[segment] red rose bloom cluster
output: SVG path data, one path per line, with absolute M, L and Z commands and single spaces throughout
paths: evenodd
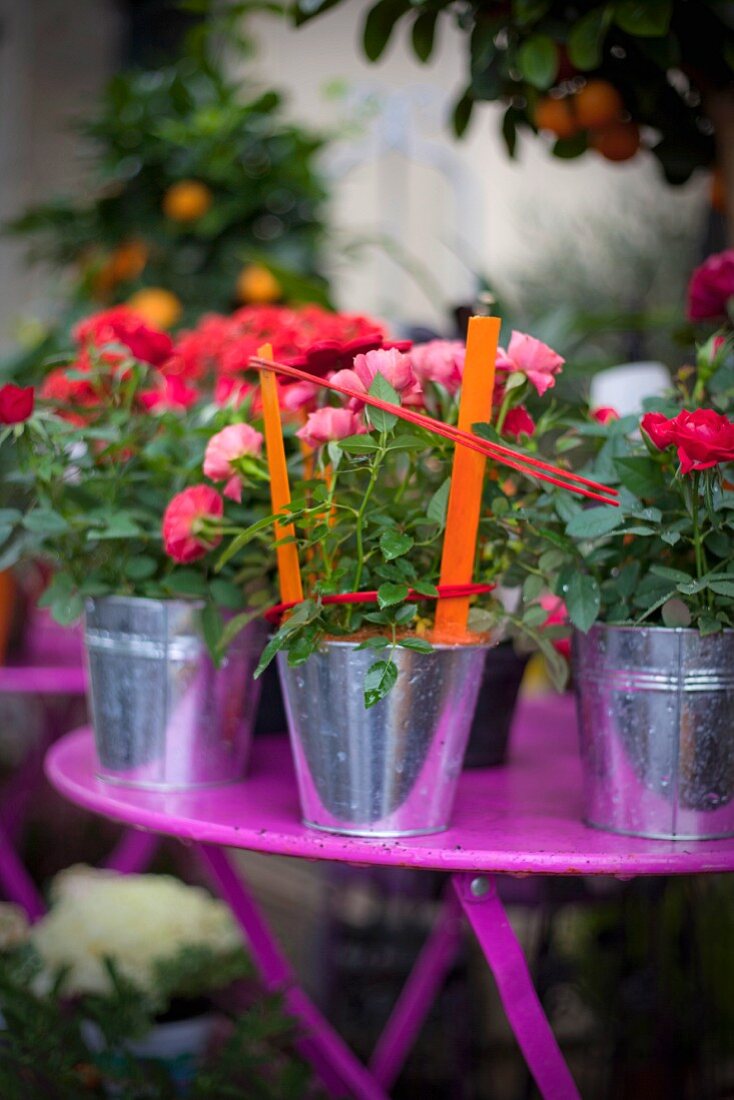
M 672 446 L 676 447 L 683 473 L 711 468 L 719 464 L 734 461 L 734 423 L 725 416 L 710 409 L 698 409 L 693 412 L 683 411 L 673 418 L 668 418 L 658 413 L 649 413 L 641 418 L 641 428 L 659 451 Z

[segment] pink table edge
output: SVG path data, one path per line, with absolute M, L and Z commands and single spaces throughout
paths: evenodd
M 11 665 L 0 667 L 0 694 L 61 695 L 82 695 L 86 692 L 87 680 L 85 669 L 80 665 L 58 666 Z
M 581 775 L 576 746 L 575 715 L 570 697 L 542 697 L 523 700 L 516 717 L 510 762 L 505 767 L 465 772 L 461 777 L 452 828 L 434 836 L 393 840 L 333 836 L 305 828 L 300 822 L 295 778 L 285 737 L 256 739 L 249 776 L 240 783 L 193 792 L 144 792 L 105 783 L 95 777 L 93 735 L 87 728 L 67 734 L 50 749 L 46 759 L 46 775 L 61 794 L 86 809 L 133 826 L 197 842 L 300 858 L 454 872 L 563 875 L 614 875 L 621 878 L 734 870 L 734 840 L 690 841 L 658 841 L 620 836 L 588 827 L 582 823 Z

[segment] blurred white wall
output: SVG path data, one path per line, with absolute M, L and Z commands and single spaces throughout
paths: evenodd
M 0 222 L 19 214 L 28 204 L 68 193 L 72 188 L 83 186 L 83 168 L 78 141 L 70 130 L 70 120 L 81 113 L 112 72 L 117 46 L 117 14 L 113 0 L 0 0 Z M 14 345 L 14 331 L 21 317 L 44 311 L 47 280 L 24 265 L 22 247 L 0 236 L 0 349 Z
M 325 94 L 328 85 L 340 81 L 363 97 L 371 91 L 384 100 L 391 124 L 382 124 L 380 137 L 366 138 L 374 153 L 392 139 L 409 154 L 390 153 L 341 175 L 333 204 L 337 225 L 343 233 L 392 234 L 438 285 L 441 294 L 431 296 L 374 249 L 356 266 L 337 265 L 337 291 L 341 307 L 370 309 L 389 318 L 441 325 L 445 306 L 472 296 L 472 269 L 480 268 L 494 277 L 534 262 L 534 218 L 558 227 L 587 210 L 595 217 L 615 212 L 651 194 L 689 219 L 702 217 L 706 184 L 702 178 L 676 190 L 665 186 L 649 153 L 623 164 L 609 164 L 593 152 L 571 163 L 552 158 L 545 143 L 529 136 L 520 143 L 516 161 L 509 160 L 499 133 L 500 107 L 478 106 L 465 140 L 453 141 L 444 120 L 465 82 L 465 40 L 446 19 L 440 26 L 439 47 L 429 65 L 418 64 L 408 47 L 406 30 L 396 36 L 377 65 L 364 60 L 359 42 L 362 20 L 371 3 L 352 0 L 297 30 L 265 15 L 250 23 L 260 48 L 253 67 L 261 79 L 290 92 L 292 115 L 315 126 L 339 125 L 345 121 L 345 103 Z M 454 176 L 453 184 L 437 168 L 411 162 L 426 155 L 415 147 L 426 138 L 433 142 L 436 156 Z M 359 138 L 351 139 L 335 152 L 333 168 L 341 172 Z M 395 103 L 411 91 L 415 101 L 410 109 Z M 401 120 L 401 109 L 411 117 Z

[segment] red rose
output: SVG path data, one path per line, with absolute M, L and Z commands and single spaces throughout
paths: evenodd
M 532 417 L 522 404 L 509 410 L 505 418 L 502 428 L 502 434 L 518 441 L 521 435 L 532 436 L 535 430 L 535 423 Z
M 162 534 L 166 553 L 179 563 L 189 563 L 203 557 L 221 542 L 222 534 L 216 530 L 216 525 L 223 515 L 223 498 L 215 489 L 203 484 L 185 489 L 172 498 L 165 511 L 162 523 Z
M 0 387 L 0 423 L 8 425 L 23 422 L 31 416 L 34 406 L 34 387 L 20 387 L 11 383 L 9 383 Z
M 93 315 L 78 324 L 74 331 L 75 338 L 80 345 L 84 346 L 90 343 L 98 347 L 112 343 L 120 343 L 127 347 L 134 358 L 160 367 L 171 355 L 174 346 L 170 336 L 147 325 L 140 316 L 128 307 L 120 306 Z
M 698 409 L 693 412 L 683 411 L 673 418 L 667 418 L 657 412 L 644 415 L 640 423 L 642 429 L 658 449 L 663 450 L 670 446 L 676 446 L 681 466 L 681 471 L 685 474 L 693 470 L 708 469 L 720 463 L 734 461 L 734 423 L 725 416 L 710 409 Z
M 148 410 L 155 413 L 167 411 L 183 411 L 196 403 L 200 396 L 199 392 L 196 388 L 189 386 L 177 375 L 161 377 L 156 387 L 139 393 L 139 401 Z
M 709 256 L 705 262 L 694 270 L 688 286 L 688 316 L 690 320 L 726 319 L 728 315 L 727 306 L 729 301 L 734 295 L 734 250 L 728 250 L 723 252 Z
M 619 413 L 612 407 L 608 407 L 599 407 L 590 412 L 592 419 L 604 426 L 605 425 L 619 419 Z

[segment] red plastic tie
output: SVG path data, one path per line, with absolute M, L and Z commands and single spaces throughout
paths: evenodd
M 444 585 L 437 586 L 437 595 L 429 595 L 417 592 L 410 588 L 406 599 L 421 600 L 432 600 L 440 598 L 458 598 L 486 594 L 494 590 L 496 586 L 492 584 L 480 583 L 468 583 L 464 584 Z M 319 597 L 321 603 L 333 605 L 346 604 L 377 603 L 378 599 L 377 589 L 358 592 L 329 594 Z M 276 604 L 264 613 L 264 617 L 270 624 L 276 624 L 284 613 L 297 606 L 299 600 Z

